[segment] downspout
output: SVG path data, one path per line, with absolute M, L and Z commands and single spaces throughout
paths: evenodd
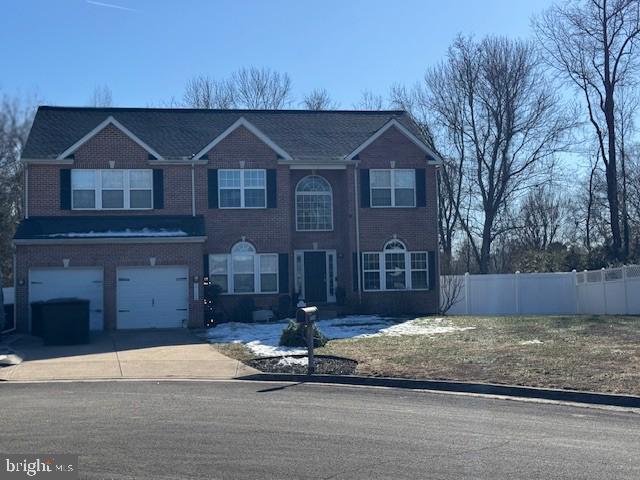
M 195 172 L 194 163 L 192 160 L 191 165 L 191 186 L 192 208 L 192 216 L 195 217 L 196 215 L 195 194 Z
M 25 174 L 24 187 L 25 191 L 24 200 L 25 204 L 24 205 L 24 218 L 27 219 L 29 218 L 29 199 L 28 194 L 29 190 L 28 177 L 28 163 L 26 163 L 25 166 Z
M 357 170 L 358 165 L 357 162 L 354 166 L 354 199 L 355 219 L 356 241 L 356 254 L 357 276 L 358 297 L 360 305 L 362 303 L 361 266 L 360 241 L 359 209 L 358 179 Z

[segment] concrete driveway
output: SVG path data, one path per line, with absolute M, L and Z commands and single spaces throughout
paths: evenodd
M 35 337 L 23 337 L 10 345 L 24 360 L 18 365 L 0 368 L 0 380 L 24 381 L 39 380 L 79 380 L 102 379 L 166 379 L 177 378 L 210 379 L 228 379 L 257 372 L 238 361 L 221 354 L 186 329 L 146 330 L 106 333 L 93 336 L 89 345 L 44 346 L 41 340 Z

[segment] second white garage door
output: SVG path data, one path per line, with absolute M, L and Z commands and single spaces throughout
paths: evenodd
M 122 329 L 149 328 L 171 328 L 187 326 L 188 316 L 188 267 L 171 267 L 159 266 L 157 267 L 123 267 L 117 269 L 117 328 Z

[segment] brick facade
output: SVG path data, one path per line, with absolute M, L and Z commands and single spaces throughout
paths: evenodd
M 60 205 L 59 170 L 63 168 L 110 168 L 109 161 L 115 161 L 114 168 L 162 168 L 164 172 L 164 208 L 157 210 L 91 211 L 90 215 L 192 215 L 191 169 L 195 174 L 195 214 L 204 216 L 207 239 L 205 243 L 174 243 L 75 245 L 18 245 L 16 277 L 19 283 L 16 292 L 19 329 L 26 330 L 28 315 L 28 268 L 62 265 L 62 258 L 70 258 L 70 266 L 104 266 L 105 327 L 116 328 L 115 270 L 117 266 L 149 265 L 149 257 L 156 257 L 159 265 L 187 265 L 190 277 L 203 277 L 203 254 L 230 253 L 231 247 L 243 237 L 255 246 L 257 253 L 285 253 L 289 255 L 289 287 L 294 288 L 294 251 L 299 250 L 337 250 L 337 284 L 345 289 L 348 304 L 355 310 L 385 313 L 397 312 L 436 313 L 438 305 L 438 289 L 427 291 L 355 292 L 353 286 L 353 254 L 356 250 L 355 208 L 359 209 L 360 251 L 381 251 L 384 244 L 394 236 L 402 240 L 410 251 L 437 251 L 437 215 L 436 168 L 425 161 L 425 153 L 396 128 L 389 129 L 359 154 L 358 169 L 391 168 L 390 162 L 395 160 L 395 168 L 426 168 L 426 208 L 362 208 L 354 193 L 354 178 L 359 173 L 353 164 L 341 169 L 299 170 L 280 162 L 276 153 L 244 127 L 236 129 L 208 152 L 206 164 L 170 165 L 150 159 L 148 152 L 113 125 L 109 125 L 75 151 L 73 165 L 28 165 L 28 211 L 30 216 L 87 215 L 87 211 L 61 210 Z M 240 168 L 242 161 L 245 168 L 276 169 L 277 187 L 277 208 L 255 209 L 224 209 L 208 207 L 207 169 Z M 331 232 L 297 232 L 295 224 L 295 187 L 300 179 L 311 174 L 322 176 L 332 186 L 334 226 Z M 194 299 L 190 280 L 190 326 L 202 326 L 202 305 Z M 269 308 L 278 304 L 278 294 L 255 294 L 257 306 Z M 241 295 L 227 295 L 222 298 L 225 309 L 231 310 Z

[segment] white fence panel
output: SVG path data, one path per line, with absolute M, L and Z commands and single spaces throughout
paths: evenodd
M 469 282 L 469 287 L 468 291 L 469 297 L 469 311 L 475 314 L 502 315 L 515 312 L 517 308 L 516 289 L 515 281 L 512 275 L 469 275 L 467 278 Z
M 516 274 L 519 290 L 519 311 L 514 313 L 535 315 L 540 314 L 576 314 L 576 294 L 575 277 L 573 273 L 552 273 L 534 274 Z
M 629 314 L 640 315 L 640 265 L 634 265 L 616 268 L 579 272 L 475 275 L 457 276 L 463 284 L 456 302 L 447 313 L 451 314 L 490 315 L 521 315 L 577 314 L 607 314 L 620 315 Z M 447 295 L 443 290 L 440 295 Z
M 625 283 L 628 314 L 639 315 L 640 313 L 640 277 L 631 277 L 627 276 Z
M 4 305 L 9 305 L 14 304 L 15 300 L 15 295 L 14 288 L 12 287 L 7 287 L 2 289 L 3 291 Z

